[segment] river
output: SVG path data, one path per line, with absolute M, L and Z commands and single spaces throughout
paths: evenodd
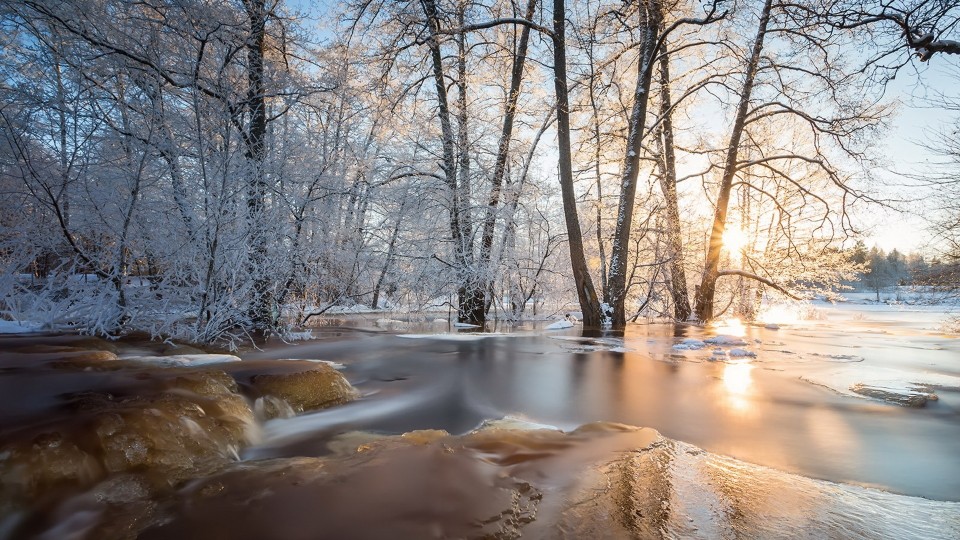
M 103 473 L 78 486 L 41 493 L 31 509 L 10 505 L 0 523 L 0 538 L 280 538 L 707 538 L 804 537 L 815 538 L 957 538 L 960 532 L 960 340 L 939 328 L 945 314 L 937 308 L 820 305 L 800 318 L 785 313 L 779 324 L 744 325 L 734 320 L 706 327 L 665 323 L 634 324 L 623 331 L 546 330 L 543 323 L 496 327 L 497 333 L 453 328 L 446 321 L 351 315 L 312 329 L 312 339 L 290 343 L 275 341 L 241 352 L 229 372 L 243 388 L 247 370 L 282 369 L 320 360 L 332 363 L 356 389 L 359 399 L 323 410 L 254 422 L 243 446 L 220 443 L 221 462 L 170 475 Z M 172 396 L 203 386 L 205 401 L 170 404 L 169 397 L 147 401 L 148 413 L 162 419 L 171 410 L 174 432 L 186 426 L 187 437 L 229 437 L 230 420 L 209 396 L 210 379 L 155 367 L 114 371 L 97 379 L 97 391 L 120 403 L 159 384 Z M 64 373 L 30 367 L 22 353 L 9 353 L 0 378 L 7 399 L 17 403 L 5 413 L 4 437 L 24 437 L 18 423 L 38 434 L 78 413 L 60 403 L 88 381 L 90 366 Z M 3 347 L 42 347 L 66 337 L 2 338 Z M 124 342 L 117 345 L 120 359 L 154 353 L 156 344 Z M 66 444 L 47 435 L 44 459 L 67 459 Z M 11 475 L 24 466 L 3 468 L 14 450 L 0 455 L 0 472 Z M 138 440 L 118 446 L 122 454 L 144 443 Z

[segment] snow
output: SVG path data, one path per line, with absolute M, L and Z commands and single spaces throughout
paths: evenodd
M 0 334 L 12 334 L 37 332 L 41 331 L 42 325 L 39 323 L 28 321 L 12 321 L 0 320 Z
M 312 331 L 308 329 L 300 332 L 294 331 L 287 332 L 283 337 L 285 341 L 291 342 L 298 341 L 305 341 L 310 340 L 314 338 Z
M 489 419 L 482 422 L 478 427 L 473 430 L 475 432 L 497 430 L 521 430 L 525 431 L 532 430 L 538 430 L 561 431 L 558 427 L 552 425 L 536 422 L 519 415 L 508 415 L 498 419 Z
M 143 356 L 124 358 L 124 360 L 138 362 L 174 367 L 177 366 L 197 366 L 210 365 L 233 362 L 239 362 L 242 360 L 237 356 L 225 354 L 190 354 L 188 355 L 154 356 Z
M 704 340 L 705 343 L 714 345 L 737 346 L 747 345 L 747 342 L 743 339 L 739 337 L 730 335 L 725 335 L 721 334 Z
M 746 349 L 738 348 L 734 348 L 729 351 L 729 355 L 734 358 L 755 357 L 758 355 L 754 352 Z
M 452 325 L 457 328 L 478 328 L 481 326 L 467 323 L 465 323 L 456 322 Z
M 574 324 L 567 320 L 564 319 L 553 322 L 544 329 L 549 330 L 554 330 L 565 329 L 570 328 L 574 326 Z
M 672 346 L 673 350 L 699 350 L 708 346 L 704 341 L 692 338 L 688 338 L 679 343 Z
M 280 362 L 285 360 L 292 361 L 307 361 L 309 362 L 325 364 L 337 370 L 341 370 L 345 369 L 345 365 L 341 363 L 327 360 L 314 359 L 304 358 L 291 358 L 287 359 L 279 359 Z

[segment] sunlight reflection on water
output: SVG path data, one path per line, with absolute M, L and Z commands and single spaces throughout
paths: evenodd
M 747 329 L 740 319 L 736 318 L 728 318 L 719 322 L 713 327 L 718 335 L 726 335 L 739 337 L 743 337 L 747 334 Z

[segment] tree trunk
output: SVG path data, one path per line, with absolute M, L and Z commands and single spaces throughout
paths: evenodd
M 374 288 L 371 308 L 375 310 L 378 308 L 380 293 L 383 284 L 387 275 L 393 259 L 395 251 L 395 246 L 399 235 L 400 227 L 403 215 L 403 206 L 401 206 L 400 212 L 393 230 L 389 244 L 384 266 L 378 278 Z
M 457 107 L 458 131 L 458 171 L 457 198 L 460 231 L 457 258 L 461 284 L 458 291 L 458 322 L 483 326 L 485 322 L 485 280 L 475 263 L 473 239 L 473 227 L 470 211 L 472 192 L 469 127 L 469 114 L 468 110 L 466 60 L 467 56 L 466 33 L 462 31 L 456 35 L 457 49 L 457 88 L 458 92 Z M 459 0 L 456 10 L 457 23 L 461 29 L 465 26 L 465 18 L 466 0 Z
M 460 99 L 460 138 L 459 159 L 455 150 L 457 144 L 450 117 L 449 102 L 443 68 L 439 37 L 440 30 L 435 0 L 422 0 L 430 38 L 427 44 L 430 50 L 435 90 L 437 94 L 438 116 L 440 121 L 443 153 L 442 167 L 446 184 L 451 197 L 449 209 L 451 235 L 454 245 L 455 268 L 460 282 L 458 289 L 458 322 L 474 323 L 476 314 L 483 311 L 483 289 L 473 284 L 475 280 L 472 265 L 472 247 L 470 243 L 468 207 L 469 186 L 460 184 L 468 180 L 469 169 L 460 172 L 458 182 L 458 165 L 469 167 L 469 158 L 466 141 L 465 50 L 462 32 L 458 41 L 458 63 Z M 460 7 L 458 11 L 458 19 L 464 16 Z
M 265 215 L 267 190 L 264 167 L 265 161 L 267 120 L 264 87 L 265 28 L 267 15 L 264 0 L 244 0 L 250 28 L 250 36 L 247 46 L 248 72 L 247 106 L 249 114 L 249 124 L 245 135 L 246 153 L 249 169 L 248 173 L 247 200 L 249 235 L 249 269 L 253 279 L 253 297 L 250 314 L 254 328 L 265 331 L 273 329 L 276 324 L 273 307 L 273 296 L 266 266 L 268 260 Z
M 760 16 L 757 33 L 752 51 L 746 67 L 746 74 L 728 147 L 716 207 L 701 283 L 697 291 L 696 306 L 696 314 L 698 319 L 705 322 L 714 318 L 714 303 L 722 247 L 722 238 L 724 233 L 732 185 L 736 171 L 740 142 L 743 133 L 753 88 L 771 12 L 771 0 L 766 0 Z
M 604 292 L 604 296 L 614 310 L 612 322 L 615 327 L 621 327 L 626 325 L 625 305 L 627 286 L 626 282 L 630 240 L 640 157 L 643 150 L 642 145 L 649 92 L 656 55 L 662 20 L 662 6 L 658 0 L 647 0 L 641 13 L 645 17 L 634 102 L 629 124 L 626 154 L 622 171 L 621 187 L 615 232 L 611 253 L 610 274 L 608 281 L 608 290 Z
M 672 296 L 675 320 L 686 321 L 691 313 L 684 267 L 682 233 L 679 211 L 675 162 L 674 139 L 671 115 L 672 100 L 670 90 L 669 57 L 665 51 L 660 57 L 659 63 L 660 79 L 660 110 L 661 124 L 659 141 L 661 153 L 660 166 L 661 170 L 660 183 L 665 202 L 667 247 L 667 254 L 669 258 L 670 292 Z
M 598 327 L 602 322 L 601 308 L 586 262 L 573 182 L 572 161 L 570 142 L 569 111 L 565 49 L 565 9 L 564 0 L 554 0 L 553 9 L 554 75 L 557 109 L 558 166 L 572 271 L 585 326 Z
M 499 206 L 510 146 L 517 104 L 520 92 L 529 39 L 530 26 L 522 25 L 517 49 L 513 59 L 509 92 L 505 106 L 503 121 L 494 170 L 491 189 L 486 212 L 481 240 L 480 263 L 480 270 L 483 274 L 484 290 L 491 291 L 494 278 L 493 264 L 491 264 L 498 206 Z M 533 20 L 537 0 L 529 0 L 525 15 L 526 20 Z M 492 295 L 485 298 L 483 316 L 484 320 L 492 301 Z M 498 260 L 492 262 L 499 264 Z

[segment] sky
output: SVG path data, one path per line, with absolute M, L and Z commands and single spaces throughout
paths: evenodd
M 902 213 L 872 207 L 859 217 L 863 227 L 869 231 L 864 241 L 869 246 L 875 245 L 889 251 L 895 248 L 903 252 L 935 250 L 936 246 L 929 245 L 930 239 L 923 216 L 931 214 L 930 202 L 937 196 L 916 186 L 903 175 L 920 174 L 929 171 L 938 158 L 929 147 L 938 132 L 957 121 L 958 114 L 932 105 L 929 100 L 940 90 L 960 100 L 960 63 L 955 56 L 939 55 L 932 58 L 919 73 L 909 67 L 905 68 L 889 86 L 888 94 L 902 103 L 884 143 L 883 154 L 888 157 L 890 171 L 884 175 L 890 185 L 884 190 L 890 195 L 915 200 L 901 205 Z

